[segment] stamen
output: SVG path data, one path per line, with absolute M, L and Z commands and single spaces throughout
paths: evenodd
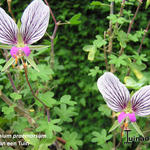
M 25 55 L 28 57 L 29 56 L 31 52 L 28 46 L 22 47 L 14 47 L 16 46 L 12 47 L 10 52 L 12 57 L 17 58 L 15 57 L 19 58 L 23 57 Z
M 125 129 L 127 129 L 128 125 L 129 124 L 125 122 L 124 125 Z
M 19 63 L 18 62 L 18 58 L 16 56 L 15 60 L 15 64 Z

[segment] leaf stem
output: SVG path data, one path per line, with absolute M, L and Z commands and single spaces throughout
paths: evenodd
M 47 116 L 48 122 L 50 122 L 50 115 L 49 108 L 46 108 Z
M 131 29 L 136 17 L 138 12 L 139 12 L 139 9 L 142 3 L 140 1 L 139 4 L 134 15 L 134 16 L 131 21 L 128 28 L 127 35 L 131 32 Z
M 23 65 L 25 73 L 25 77 L 28 85 L 32 93 L 33 97 L 35 97 L 35 99 L 37 99 L 43 106 L 47 108 L 47 107 L 35 94 L 32 88 L 28 78 L 27 67 L 26 62 L 25 64 L 23 59 L 22 58 L 23 62 Z
M 143 42 L 146 36 L 147 31 L 148 32 L 150 25 L 150 19 L 149 21 L 146 28 L 144 32 L 143 39 L 142 37 L 141 43 L 138 50 L 138 55 L 140 53 L 142 48 Z
M 120 137 L 121 135 L 121 140 L 120 141 L 116 147 L 115 150 L 121 145 L 122 141 L 123 133 L 125 126 L 125 120 L 121 128 L 121 133 Z
M 128 35 L 131 31 L 132 26 L 139 11 L 140 5 L 141 7 L 142 2 L 140 1 L 138 6 L 137 7 L 136 11 L 130 23 L 128 28 L 127 35 L 128 37 Z M 124 50 L 124 48 L 122 46 L 119 53 L 119 57 L 120 56 L 123 54 Z
M 125 0 L 123 0 L 121 5 L 120 12 L 120 18 L 123 14 L 123 11 L 125 3 Z
M 18 92 L 13 80 L 10 72 L 7 73 L 8 78 L 10 81 L 14 91 L 15 92 L 17 93 Z
M 15 22 L 15 18 L 12 12 L 11 8 L 11 4 L 12 0 L 7 0 L 8 7 L 8 11 L 12 17 Z
M 110 40 L 109 38 L 108 50 L 109 56 L 112 52 L 113 43 L 113 39 L 112 26 L 112 22 L 110 19 L 109 23 L 109 27 L 108 31 L 109 29 Z M 110 15 L 114 13 L 114 1 L 112 1 L 110 5 Z M 114 68 L 113 64 L 110 64 L 110 68 L 111 72 L 113 72 L 113 68 Z
M 51 59 L 50 60 L 50 65 L 52 69 L 54 66 L 54 38 L 55 38 L 59 23 L 60 22 L 57 22 L 52 10 L 48 2 L 46 1 L 48 0 L 44 0 L 47 5 L 48 6 L 50 10 L 50 14 L 51 14 L 55 25 L 52 36 L 50 36 L 51 42 L 51 48 L 50 55 Z
M 35 94 L 32 88 L 28 78 L 27 67 L 27 66 L 23 59 L 22 59 L 25 73 L 25 77 L 28 85 L 32 93 L 33 97 L 34 97 L 43 105 L 45 109 L 47 114 L 48 122 L 50 122 L 50 117 L 49 108 L 42 102 L 43 101 L 39 99 Z
M 106 69 L 108 72 L 108 63 L 107 56 L 106 47 L 105 44 L 103 48 L 104 52 L 105 64 Z M 104 32 L 104 40 L 106 40 L 106 32 Z

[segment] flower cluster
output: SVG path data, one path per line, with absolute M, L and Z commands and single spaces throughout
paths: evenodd
M 150 85 L 146 86 L 143 87 L 139 90 L 130 98 L 130 94 L 128 90 L 125 86 L 125 85 L 120 82 L 118 78 L 111 73 L 109 72 L 107 72 L 98 79 L 97 84 L 98 88 L 106 102 L 109 108 L 110 107 L 113 111 L 117 112 L 121 112 L 119 116 L 118 117 L 118 122 L 120 123 L 127 117 L 129 118 L 131 122 L 136 122 L 136 118 L 135 115 L 142 116 L 150 115 Z

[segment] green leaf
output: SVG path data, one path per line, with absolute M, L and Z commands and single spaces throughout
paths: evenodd
M 38 150 L 51 150 L 47 147 L 53 144 L 54 142 L 55 140 L 56 142 L 56 137 L 52 137 L 54 138 L 50 138 L 46 139 L 48 138 L 44 139 L 40 140 L 40 141 L 39 145 Z M 35 150 L 37 150 L 36 148 Z
M 130 63 L 132 64 L 129 64 L 129 66 L 137 78 L 137 79 L 141 80 L 144 76 L 142 72 L 141 72 L 145 67 L 145 65 L 143 64 L 139 65 L 135 64 Z
M 117 21 L 117 19 L 116 15 L 112 14 L 109 14 L 111 15 L 106 18 L 109 19 L 114 25 Z
M 102 69 L 101 71 L 98 66 L 94 66 L 96 67 L 94 69 L 90 69 L 90 73 L 87 75 L 94 77 L 98 74 L 101 74 L 102 73 Z
M 97 48 L 101 48 L 102 46 L 107 44 L 107 42 L 99 35 L 96 36 L 97 39 L 93 41 L 93 45 L 97 47 Z
M 147 9 L 150 4 L 150 0 L 147 0 L 146 3 L 145 9 L 146 8 Z
M 57 101 L 53 98 L 51 97 L 53 96 L 52 93 L 53 92 L 45 92 L 47 93 L 42 94 L 44 93 L 40 94 L 39 93 L 39 97 L 46 106 L 51 108 L 52 107 L 57 104 Z
M 134 34 L 128 34 L 128 38 L 132 41 L 137 42 L 138 41 L 138 37 Z
M 23 135 L 25 141 L 29 143 L 29 144 L 34 146 L 34 150 L 38 150 L 36 149 L 41 150 L 49 150 L 48 147 L 50 145 L 56 140 L 56 137 L 50 138 L 44 138 L 40 140 L 37 138 L 32 136 L 35 134 L 32 132 L 25 132 Z
M 130 40 L 134 42 L 138 42 L 144 34 L 144 30 L 139 30 L 141 31 L 136 31 L 136 33 L 135 34 L 131 33 L 133 34 L 128 34 L 129 41 Z
M 121 125 L 124 120 L 123 119 L 121 123 L 118 122 L 118 120 L 116 120 L 113 125 L 110 129 L 109 132 L 111 132 Z
M 123 17 L 118 17 L 117 15 L 111 14 L 106 18 L 108 19 L 113 23 L 111 24 L 116 24 L 116 23 L 120 24 L 127 23 L 125 22 L 129 23 L 129 20 L 128 20 Z M 119 32 L 120 32 L 120 31 L 119 30 Z
M 0 48 L 5 49 L 11 49 L 12 47 L 12 45 L 0 45 Z
M 12 56 L 4 66 L 1 71 L 1 72 L 6 71 L 9 67 L 11 65 L 15 62 L 15 60 Z
M 101 2 L 97 1 L 92 1 L 91 5 L 101 6 L 103 4 Z
M 120 57 L 116 57 L 116 56 L 112 54 L 108 57 L 110 58 L 109 64 L 113 64 L 116 66 L 114 67 L 120 68 L 121 65 L 124 66 L 128 65 L 127 64 L 128 56 L 126 55 L 121 55 Z
M 124 79 L 125 85 L 127 88 L 135 89 L 136 90 L 140 88 L 144 85 L 144 81 L 142 82 L 137 82 L 131 77 L 130 76 L 126 76 Z
M 38 66 L 36 64 L 33 59 L 33 57 L 32 59 L 29 55 L 28 58 L 26 55 L 25 57 L 26 59 L 29 63 L 35 70 L 39 72 Z
M 52 75 L 54 74 L 53 70 L 51 69 L 49 65 L 43 64 L 39 64 L 41 65 L 38 65 L 39 72 L 38 73 L 35 69 L 29 68 L 28 70 L 30 74 L 29 79 L 30 77 L 32 81 L 35 81 L 40 79 L 40 81 L 45 82 L 52 79 Z
M 8 120 L 6 117 L 2 116 L 1 118 L 0 116 L 0 127 L 2 127 L 6 125 L 9 121 L 10 121 L 12 120 Z
M 108 0 L 109 2 L 113 2 L 121 4 L 122 0 Z
M 67 122 L 71 122 L 72 120 L 71 116 L 72 117 L 77 115 L 76 111 L 75 113 L 75 108 L 73 107 L 69 107 L 67 108 L 66 104 L 62 104 L 61 104 L 59 109 L 59 107 L 55 107 L 54 109 L 55 113 L 59 116 L 61 121 L 60 122 L 60 123 Z
M 20 18 L 17 22 L 18 29 L 22 28 L 21 27 L 21 23 Z
M 0 64 L 2 64 L 6 62 L 6 60 L 2 59 L 0 59 Z
M 121 47 L 124 48 L 126 47 L 126 43 L 128 42 L 127 32 L 126 34 L 125 32 L 121 30 L 121 31 L 118 32 L 118 37 L 117 38 L 120 43 Z
M 67 104 L 71 106 L 75 106 L 73 105 L 78 104 L 76 102 L 72 101 L 71 100 L 71 96 L 69 95 L 65 95 L 61 97 L 60 102 L 62 104 Z
M 107 135 L 107 133 L 105 129 L 104 129 L 100 132 L 102 133 L 96 132 L 97 131 L 92 132 L 92 134 L 94 137 L 93 139 L 92 137 L 92 142 L 95 143 L 97 143 L 97 145 L 101 145 L 104 144 L 104 143 L 112 138 L 112 137 L 111 133 L 110 135 Z
M 113 150 L 113 143 L 112 142 L 108 142 L 101 145 L 102 148 L 98 149 L 99 150 Z
M 93 2 L 89 5 L 96 6 L 108 6 L 109 8 L 109 5 L 104 3 L 102 3 L 99 1 L 91 1 Z
M 144 135 L 140 129 L 136 122 L 131 122 L 131 123 L 135 129 L 138 133 L 140 135 L 144 137 Z
M 63 138 L 66 142 L 65 147 L 64 145 L 65 149 L 66 150 L 70 150 L 71 147 L 73 150 L 78 150 L 78 146 L 80 146 L 84 143 L 82 141 L 78 139 L 78 134 L 75 132 L 69 133 L 71 132 L 66 131 L 63 135 Z
M 76 25 L 81 23 L 81 21 L 79 20 L 81 16 L 81 13 L 79 13 L 75 15 L 69 20 L 70 24 Z
M 35 137 L 33 137 L 34 133 L 32 132 L 25 132 L 23 135 L 25 141 L 34 146 L 38 145 L 37 146 L 37 148 L 39 144 L 39 140 Z M 31 135 L 31 136 L 30 137 L 30 135 Z
M 137 66 L 138 65 L 142 65 L 142 61 L 146 61 L 144 62 L 148 61 L 146 54 L 140 54 L 140 56 L 137 52 L 133 52 L 136 54 L 132 56 L 136 61 Z
M 28 47 L 32 50 L 37 50 L 37 51 L 46 49 L 50 47 L 50 45 L 28 45 Z
M 87 52 L 89 52 L 88 55 L 88 60 L 93 61 L 94 59 L 97 48 L 93 45 L 87 45 L 83 47 L 83 50 Z
M 19 94 L 14 92 L 15 93 L 11 93 L 10 96 L 12 99 L 17 100 L 21 99 L 22 97 L 23 96 Z
M 7 150 L 5 149 L 10 150 L 15 150 L 12 148 L 7 146 L 5 147 L 6 146 L 2 147 L 4 146 L 0 147 L 0 150 Z
M 98 109 L 102 114 L 103 115 L 108 116 L 108 118 L 111 114 L 111 109 L 105 104 L 101 104 L 99 108 Z
M 38 132 L 44 131 L 46 133 L 46 137 L 48 138 L 52 138 L 53 136 L 53 132 L 60 132 L 62 130 L 61 127 L 60 127 L 57 125 L 55 124 L 58 124 L 60 121 L 60 119 L 56 119 L 52 120 L 49 122 L 47 122 L 47 120 L 42 119 L 37 121 L 39 124 L 39 125 L 36 129 L 37 133 Z
M 26 128 L 30 128 L 30 127 L 29 123 L 26 118 L 22 117 L 18 117 L 17 120 L 18 121 L 13 121 L 13 124 L 11 126 L 12 130 L 15 132 L 22 134 L 22 131 L 23 133 Z
M 4 106 L 3 108 L 2 106 L 2 112 L 6 115 L 4 116 L 8 119 L 11 119 L 15 117 L 15 115 L 14 106 L 9 106 L 11 107 Z

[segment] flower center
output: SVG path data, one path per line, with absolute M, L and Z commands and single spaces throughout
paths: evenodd
M 129 118 L 131 122 L 135 122 L 136 120 L 135 114 L 133 110 L 132 109 L 132 105 L 130 101 L 129 101 L 126 108 L 123 110 L 123 113 L 122 111 L 118 117 L 118 122 L 121 123 L 123 119 L 124 120 L 127 116 Z
M 15 47 L 15 46 L 11 48 L 10 53 L 12 57 L 17 58 L 15 57 L 20 58 L 24 56 L 28 56 L 27 57 L 29 56 L 31 52 L 28 46 L 20 47 Z
M 121 123 L 127 116 L 129 118 L 131 122 L 136 122 L 135 112 L 134 114 L 134 112 L 130 113 L 121 112 L 119 116 L 118 117 L 118 122 Z
M 124 110 L 125 113 L 132 113 L 133 112 L 131 102 L 129 101 L 126 108 Z

